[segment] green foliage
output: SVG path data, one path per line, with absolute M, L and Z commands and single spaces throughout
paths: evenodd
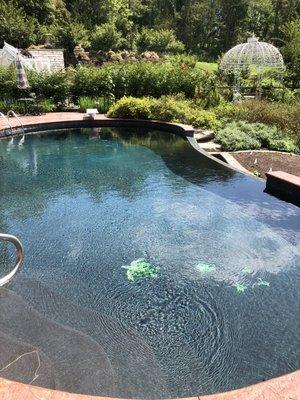
M 86 67 L 77 68 L 73 93 L 77 96 L 95 96 L 112 94 L 117 98 L 124 96 L 132 96 L 136 97 L 151 96 L 158 98 L 164 95 L 172 95 L 182 93 L 189 98 L 193 98 L 197 90 L 201 93 L 201 97 L 208 106 L 211 99 L 215 102 L 214 95 L 210 97 L 209 90 L 215 91 L 216 85 L 216 76 L 188 66 L 183 67 L 180 65 L 172 65 L 168 63 L 153 63 L 142 61 L 134 63 L 126 62 L 119 64 L 105 64 L 102 68 Z
M 0 89 L 1 87 L 0 94 L 0 98 L 4 99 L 14 97 L 14 96 L 16 89 L 16 71 L 14 67 L 6 68 L 1 68 L 0 66 Z
M 0 111 L 6 114 L 8 111 L 12 110 L 19 114 L 25 114 L 25 103 L 21 101 L 11 99 L 9 100 L 0 100 Z M 46 113 L 54 111 L 56 107 L 54 103 L 50 100 L 48 99 L 44 99 L 38 103 L 38 105 L 41 111 Z
M 146 261 L 145 259 L 137 259 L 139 260 L 132 261 L 130 265 L 128 266 L 122 266 L 122 268 L 127 269 L 126 273 L 128 280 L 133 281 L 136 279 L 147 278 L 156 278 L 158 275 L 159 268 Z
M 285 45 L 283 49 L 289 68 L 290 78 L 294 87 L 300 86 L 300 17 L 294 21 L 292 21 L 283 26 L 282 30 L 285 38 Z
M 140 52 L 147 51 L 154 51 L 161 54 L 166 54 L 168 53 L 173 54 L 182 53 L 185 48 L 183 43 L 176 39 L 174 31 L 166 29 L 150 29 L 144 28 L 140 33 L 137 38 L 136 44 Z
M 234 286 L 235 287 L 237 292 L 240 293 L 244 293 L 245 291 L 246 289 L 247 291 L 247 286 L 241 283 L 238 283 L 234 284 Z
M 61 72 L 59 71 L 50 73 L 46 72 L 42 72 L 38 73 L 32 70 L 28 75 L 28 79 L 30 86 L 31 91 L 37 95 L 51 100 L 57 104 L 64 102 L 70 92 L 71 82 L 70 78 L 67 72 Z
M 80 43 L 84 48 L 89 47 L 91 36 L 96 49 L 112 48 L 118 50 L 128 49 L 153 50 L 162 54 L 173 54 L 182 53 L 185 48 L 188 53 L 195 54 L 205 61 L 216 61 L 220 55 L 241 41 L 246 39 L 253 32 L 266 42 L 270 41 L 283 48 L 289 70 L 289 80 L 295 88 L 299 83 L 298 63 L 295 49 L 298 49 L 300 8 L 299 0 L 176 0 L 109 0 L 103 1 L 87 0 L 0 0 L 0 41 L 6 40 L 17 47 L 24 47 L 43 38 L 48 29 L 52 35 L 54 44 L 66 47 L 68 60 L 76 44 Z
M 87 108 L 97 108 L 100 114 L 101 113 L 106 113 L 109 109 L 114 103 L 114 98 L 106 96 L 107 97 L 89 97 L 85 96 L 87 97 L 80 97 L 78 101 L 79 106 L 81 112 L 85 112 Z
M 125 97 L 121 99 L 115 104 L 111 107 L 108 113 L 108 116 L 114 118 L 140 119 L 152 119 L 152 113 L 151 109 L 153 105 L 153 99 L 147 98 L 141 98 Z
M 198 58 L 194 55 L 181 54 L 177 54 L 175 55 L 167 55 L 165 58 L 165 62 L 170 64 L 170 65 L 182 68 L 187 68 L 185 67 L 192 68 L 192 69 L 196 67 L 198 63 Z
M 215 271 L 216 267 L 210 264 L 199 263 L 196 267 L 195 267 L 197 271 L 201 273 L 202 274 L 208 274 Z
M 272 103 L 265 101 L 248 101 L 246 102 L 241 102 L 236 108 L 236 118 L 248 121 L 249 122 L 256 122 L 263 123 L 268 125 L 275 126 L 280 130 L 284 132 L 296 140 L 299 145 L 300 143 L 300 103 L 296 102 L 291 104 L 279 103 Z
M 115 86 L 113 78 L 114 74 L 113 69 L 108 66 L 102 68 L 86 67 L 78 67 L 75 74 L 74 80 L 74 84 L 72 89 L 72 93 L 76 96 L 89 96 L 93 97 L 115 95 Z
M 293 141 L 281 132 L 277 130 L 277 128 L 258 123 L 248 123 L 244 121 L 230 122 L 222 129 L 219 130 L 216 134 L 216 141 L 221 144 L 223 149 L 227 151 L 248 150 L 253 150 L 263 148 L 274 150 L 292 152 L 296 152 L 298 151 L 297 147 Z
M 49 99 L 45 99 L 41 101 L 38 104 L 43 112 L 47 113 L 52 112 L 54 111 L 56 107 L 54 103 Z
M 35 18 L 31 16 L 26 14 L 22 8 L 19 8 L 13 1 L 0 0 L 0 43 L 4 41 L 4 40 L 13 45 L 20 48 L 28 46 L 35 41 L 36 35 L 36 22 Z
M 249 134 L 249 130 L 247 124 L 245 129 L 245 122 L 233 122 L 226 125 L 223 129 L 219 130 L 216 134 L 216 142 L 222 145 L 222 148 L 226 151 L 232 151 L 253 149 L 259 149 L 261 146 L 259 140 L 254 136 L 256 135 Z
M 191 116 L 189 118 L 188 122 L 196 128 L 206 128 L 215 130 L 216 129 L 220 126 L 220 124 L 216 117 L 215 113 L 213 111 L 209 111 L 201 109 L 198 108 L 191 112 Z
M 65 73 L 59 71 L 51 73 L 45 72 L 27 71 L 27 75 L 30 86 L 30 88 L 26 90 L 17 89 L 16 76 L 15 68 L 0 68 L 0 88 L 1 86 L 0 98 L 5 99 L 17 99 L 21 97 L 28 96 L 33 91 L 37 96 L 49 99 L 56 103 L 63 103 L 69 95 L 73 80 L 72 71 L 68 69 Z
M 76 23 L 73 21 L 69 23 L 61 26 L 54 26 L 53 33 L 54 41 L 57 46 L 67 50 L 69 53 L 73 52 L 75 46 L 81 44 L 85 48 L 90 48 L 89 33 L 83 24 Z
M 113 23 L 106 23 L 102 25 L 96 26 L 91 38 L 91 45 L 93 49 L 97 51 L 101 50 L 106 52 L 110 50 L 115 50 L 120 49 L 124 42 L 122 39 L 122 34 Z
M 151 119 L 172 122 L 192 124 L 196 127 L 209 128 L 213 129 L 217 127 L 218 123 L 214 113 L 212 112 L 197 108 L 193 102 L 185 99 L 180 96 L 173 97 L 171 96 L 163 96 L 159 99 L 155 99 L 147 97 L 143 98 L 124 97 L 111 107 L 108 114 L 110 117 L 117 118 L 140 119 Z

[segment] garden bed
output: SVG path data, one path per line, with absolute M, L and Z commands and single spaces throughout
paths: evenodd
M 294 154 L 278 152 L 270 151 L 243 151 L 231 153 L 234 158 L 244 167 L 251 172 L 264 179 L 266 179 L 265 173 L 270 171 L 271 168 L 273 172 L 274 171 L 283 171 L 300 177 L 300 156 Z

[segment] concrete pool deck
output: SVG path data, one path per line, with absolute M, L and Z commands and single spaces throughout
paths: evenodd
M 251 386 L 241 389 L 221 394 L 206 396 L 199 396 L 182 399 L 183 400 L 300 400 L 300 370 L 296 372 Z M 74 394 L 37 387 L 10 381 L 0 378 L 0 399 L 3 400 L 118 400 L 113 398 L 105 397 L 91 396 Z
M 293 373 L 238 390 L 222 394 L 218 394 L 209 396 L 196 396 L 188 400 L 289 400 L 300 400 L 300 370 Z M 21 117 L 26 132 L 49 129 L 68 128 L 75 125 L 80 126 L 132 126 L 141 127 L 144 121 L 138 121 L 114 119 L 110 119 L 103 115 L 97 115 L 94 121 L 84 119 L 85 114 L 74 112 L 63 112 L 59 113 L 52 113 L 39 116 L 31 116 Z M 0 400 L 108 400 L 110 399 L 106 397 L 100 397 L 79 395 L 41 388 L 6 380 L 0 378 Z M 164 123 L 156 121 L 147 121 L 147 127 L 151 127 L 176 132 L 184 136 L 193 137 L 194 131 L 192 127 L 185 125 L 168 123 Z M 6 122 L 2 119 L 0 122 L 0 136 L 5 137 L 8 132 Z M 10 118 L 10 123 L 13 128 L 19 127 L 19 121 L 15 118 Z
M 69 128 L 75 125 L 78 127 L 130 127 L 142 127 L 153 128 L 177 133 L 183 136 L 193 137 L 194 133 L 194 128 L 191 126 L 183 124 L 176 124 L 165 122 L 147 120 L 147 121 L 140 120 L 118 119 L 109 118 L 102 114 L 96 115 L 94 119 L 88 119 L 86 113 L 72 112 L 58 112 L 56 113 L 49 113 L 39 116 L 24 116 L 20 117 L 26 133 L 31 131 Z M 1 117 L 0 122 L 0 137 L 6 136 L 10 136 L 9 126 L 5 120 Z M 18 129 L 15 133 L 22 134 L 20 123 L 17 118 L 11 117 L 9 121 L 13 129 Z

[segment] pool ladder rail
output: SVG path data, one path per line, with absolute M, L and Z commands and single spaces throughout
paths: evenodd
M 25 132 L 23 123 L 22 122 L 18 115 L 12 110 L 9 110 L 7 114 L 7 118 L 8 120 L 11 115 L 12 117 L 16 118 L 19 123 L 22 130 L 22 132 L 23 136 Z
M 0 287 L 4 285 L 10 281 L 12 277 L 16 274 L 20 267 L 24 259 L 24 252 L 23 247 L 21 243 L 18 238 L 12 235 L 4 234 L 0 234 L 0 241 L 8 242 L 13 243 L 17 251 L 17 258 L 16 263 L 12 271 L 5 276 L 1 278 L 0 279 Z
M 0 118 L 3 118 L 7 124 L 10 131 L 11 135 L 13 134 L 13 128 L 9 120 L 9 119 L 11 116 L 15 118 L 16 118 L 19 123 L 22 130 L 22 132 L 23 136 L 25 132 L 23 123 L 22 122 L 18 115 L 12 110 L 8 110 L 6 117 L 1 111 L 0 114 Z
M 0 113 L 0 118 L 4 119 L 7 124 L 11 134 L 13 134 L 13 129 L 11 124 L 10 123 L 8 118 L 1 112 Z

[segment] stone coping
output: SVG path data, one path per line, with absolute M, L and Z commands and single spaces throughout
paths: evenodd
M 214 158 L 206 154 L 197 146 L 196 140 L 192 139 L 194 134 L 194 130 L 192 126 L 181 124 L 176 124 L 158 121 L 119 119 L 108 118 L 104 115 L 97 115 L 94 120 L 85 119 L 86 114 L 74 112 L 62 112 L 60 113 L 50 113 L 40 116 L 30 116 L 20 117 L 24 127 L 25 133 L 44 130 L 69 128 L 75 125 L 79 127 L 148 127 L 176 133 L 182 136 L 187 137 L 194 148 L 210 158 Z M 230 392 L 206 396 L 198 396 L 184 400 L 296 400 L 300 400 L 300 370 L 293 373 L 251 386 Z M 0 399 L 5 400 L 117 400 L 112 398 L 104 397 L 90 396 L 68 393 L 34 386 L 20 383 L 0 378 Z M 7 123 L 2 119 L 0 119 L 0 137 L 11 136 L 7 132 Z M 10 123 L 13 128 L 19 128 L 19 123 L 16 118 L 9 118 Z M 13 134 L 20 134 L 22 130 L 18 129 Z
M 273 171 L 275 172 L 270 172 L 266 173 L 267 178 L 270 180 L 270 179 L 280 181 L 289 185 L 292 187 L 300 189 L 300 177 L 281 171 Z
M 166 122 L 150 120 L 117 119 L 107 117 L 103 114 L 96 115 L 94 119 L 89 119 L 86 114 L 75 112 L 61 112 L 59 113 L 49 113 L 39 116 L 28 116 L 20 117 L 24 127 L 25 133 L 44 130 L 55 129 L 61 129 L 75 127 L 130 127 L 153 128 L 165 131 L 173 132 L 185 137 L 193 137 L 194 133 L 194 128 L 188 125 Z M 0 137 L 10 136 L 11 135 L 6 122 L 2 117 L 0 120 Z M 9 121 L 13 129 L 17 129 L 12 134 L 18 134 L 22 133 L 19 121 L 15 118 L 10 118 Z
M 273 195 L 277 196 L 282 199 L 293 203 L 298 206 L 300 206 L 300 177 L 281 171 L 270 172 L 266 173 L 267 180 L 266 187 L 266 192 Z
M 277 378 L 237 390 L 224 393 L 205 396 L 197 396 L 181 400 L 300 400 L 300 370 L 296 372 Z M 0 399 L 3 400 L 118 400 L 115 398 L 103 397 L 75 394 L 43 388 L 11 381 L 0 378 Z

